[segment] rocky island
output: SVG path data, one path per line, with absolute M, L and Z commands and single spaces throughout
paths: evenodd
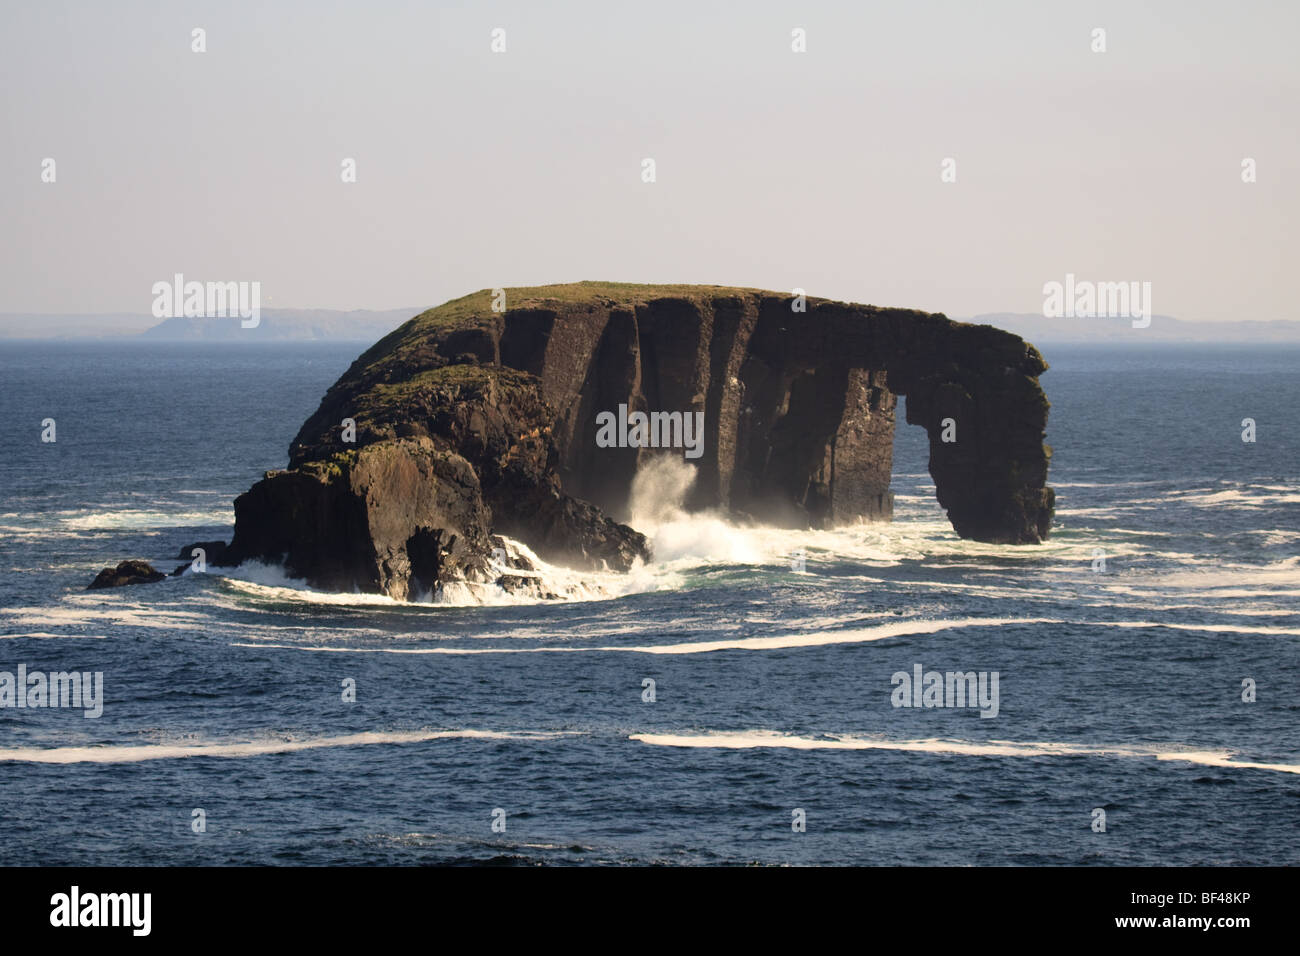
M 288 469 L 271 472 L 235 501 L 235 538 L 208 559 L 227 566 L 251 559 L 283 563 L 288 573 L 322 589 L 382 593 L 404 601 L 428 594 L 450 580 L 499 580 L 492 558 L 500 534 L 522 541 L 545 560 L 574 567 L 624 570 L 649 554 L 645 537 L 626 524 L 631 485 L 644 456 L 659 454 L 681 419 L 700 424 L 688 510 L 718 509 L 738 519 L 800 529 L 891 518 L 890 478 L 897 397 L 906 395 L 907 422 L 926 428 L 938 501 L 961 537 L 1009 545 L 1041 542 L 1050 530 L 1055 496 L 1046 483 L 1050 450 L 1043 443 L 1049 406 L 1037 378 L 1047 367 L 1038 351 L 1016 335 L 931 314 L 738 288 L 586 282 L 477 292 L 421 313 L 366 350 L 331 388 L 291 444 Z M 618 442 L 597 442 L 597 432 L 618 412 L 624 431 Z M 627 420 L 639 414 L 640 441 L 626 441 Z M 666 440 L 647 442 L 648 421 Z

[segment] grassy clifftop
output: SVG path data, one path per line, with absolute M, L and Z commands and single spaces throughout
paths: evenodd
M 618 307 L 631 309 L 655 300 L 678 299 L 701 304 L 717 298 L 746 297 L 788 299 L 792 293 L 755 288 L 713 285 L 627 283 L 622 282 L 582 281 L 538 286 L 504 288 L 506 311 L 513 311 L 588 304 L 605 308 Z M 377 364 L 432 336 L 440 337 L 454 331 L 467 331 L 492 325 L 499 313 L 493 311 L 494 289 L 481 289 L 420 313 L 376 343 L 358 358 L 352 370 L 363 376 Z M 829 300 L 807 296 L 810 305 Z M 872 310 L 877 307 L 860 305 L 856 307 Z

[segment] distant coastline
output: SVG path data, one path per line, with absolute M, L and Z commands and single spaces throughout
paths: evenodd
M 1016 334 L 1036 344 L 1212 344 L 1300 344 L 1300 320 L 1254 320 L 1193 322 L 1159 314 L 1152 316 L 1148 328 L 1134 328 L 1130 319 L 1122 317 L 1093 317 L 1049 318 L 1033 313 L 993 313 L 967 317 L 951 316 L 959 321 L 991 325 Z
M 320 341 L 373 343 L 424 310 L 418 307 L 384 310 L 264 309 L 259 328 L 242 329 L 237 318 L 172 318 L 161 321 L 147 313 L 60 314 L 0 313 L 0 341 L 30 340 L 266 343 L 280 341 Z M 950 317 L 957 321 L 996 326 L 1038 344 L 1300 344 L 1300 320 L 1258 320 L 1190 322 L 1165 315 L 1154 315 L 1148 328 L 1134 328 L 1127 318 L 1045 318 L 1041 314 L 1004 312 Z
M 263 309 L 258 328 L 242 328 L 239 318 L 171 318 L 160 321 L 149 313 L 62 314 L 0 313 L 0 341 L 30 340 L 266 343 L 280 341 L 324 341 L 373 343 L 421 311 L 421 307 L 386 310 Z

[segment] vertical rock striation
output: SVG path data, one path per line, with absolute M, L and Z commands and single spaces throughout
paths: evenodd
M 907 422 L 926 428 L 937 496 L 959 536 L 995 543 L 1037 543 L 1049 534 L 1055 497 L 1046 483 L 1050 451 L 1043 443 L 1049 406 L 1036 378 L 1047 368 L 1038 351 L 1010 332 L 951 321 L 942 315 L 807 299 L 805 311 L 794 311 L 791 296 L 728 287 L 579 283 L 506 291 L 506 312 L 495 312 L 487 289 L 419 315 L 370 348 L 331 388 L 290 446 L 290 469 L 269 474 L 236 502 L 236 533 L 226 560 L 283 560 L 289 571 L 319 586 L 414 598 L 456 578 L 493 579 L 491 533 L 519 538 L 548 560 L 575 566 L 625 569 L 647 553 L 645 538 L 626 525 L 631 484 L 643 456 L 663 453 L 653 448 L 597 446 L 597 416 L 625 405 L 630 412 L 703 412 L 704 442 L 688 507 L 721 509 L 765 523 L 789 527 L 824 527 L 890 517 L 893 433 L 898 396 L 906 396 Z

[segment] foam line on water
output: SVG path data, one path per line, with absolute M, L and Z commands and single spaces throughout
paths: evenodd
M 1031 741 L 995 741 L 980 742 L 935 738 L 895 740 L 847 735 L 829 735 L 825 737 L 809 737 L 762 730 L 741 732 L 713 732 L 686 734 L 640 733 L 630 735 L 629 739 L 650 745 L 667 747 L 733 749 L 774 748 L 805 750 L 879 750 L 913 752 L 953 756 L 1018 757 L 1099 756 L 1127 758 L 1153 758 L 1159 761 L 1176 761 L 1228 769 L 1257 769 L 1296 774 L 1300 772 L 1300 764 L 1245 761 L 1232 760 L 1233 752 L 1225 750 L 1200 751 L 1140 746 L 1110 746 Z
M 1239 624 L 1189 624 L 1174 622 L 1142 621 L 1099 621 L 1097 622 L 1079 622 L 1091 626 L 1104 626 L 1127 629 L 1164 628 L 1192 632 L 1300 636 L 1300 629 L 1268 626 L 1255 626 Z
M 103 635 L 81 635 L 57 634 L 46 632 L 28 632 L 30 633 L 0 634 L 0 640 L 9 639 L 54 639 L 77 640 L 83 639 L 92 640 L 103 640 L 108 639 Z
M 121 596 L 114 594 L 110 597 L 96 597 L 102 592 L 92 592 L 92 596 L 74 595 L 60 605 L 0 608 L 1 621 L 8 625 L 36 628 L 43 627 L 67 627 L 81 625 L 111 625 L 182 631 L 199 629 L 211 622 L 211 616 L 205 613 L 165 609 L 139 604 L 117 603 Z M 161 582 L 148 587 L 163 587 Z
M 63 528 L 72 531 L 141 531 L 202 526 L 227 525 L 232 515 L 228 507 L 215 507 L 204 511 L 158 511 L 130 509 L 110 509 L 70 512 L 64 512 L 58 519 Z
M 608 646 L 569 646 L 464 648 L 434 647 L 414 648 L 301 646 L 255 642 L 232 642 L 232 646 L 346 653 L 439 654 L 544 653 L 612 652 L 674 655 L 703 653 L 730 649 L 763 650 L 871 642 L 895 637 L 934 633 L 951 629 L 994 626 L 1006 624 L 1067 623 L 1051 619 L 1035 618 L 973 618 L 952 620 L 927 620 L 907 619 L 874 627 L 828 632 L 800 632 L 769 636 L 708 641 L 697 641 L 658 645 Z
M 374 647 L 299 645 L 248 641 L 234 642 L 229 646 L 331 653 L 435 654 L 450 655 L 540 653 L 633 653 L 657 655 L 684 655 L 729 650 L 768 650 L 866 643 L 897 637 L 916 636 L 966 628 L 1029 624 L 1039 624 L 1136 629 L 1164 628 L 1194 632 L 1300 636 L 1300 630 L 1290 628 L 1235 625 L 1200 625 L 1145 621 L 1073 621 L 1050 618 L 984 618 L 921 620 L 912 618 L 868 628 L 854 628 L 829 632 L 799 632 L 767 636 L 706 641 L 692 641 L 658 645 L 501 647 Z
M 473 730 L 446 731 L 367 732 L 331 737 L 320 737 L 291 740 L 263 740 L 190 744 L 168 744 L 85 746 L 0 749 L 0 762 L 27 762 L 57 764 L 90 763 L 133 763 L 151 760 L 197 757 L 239 758 L 269 754 L 287 753 L 327 747 L 346 747 L 380 744 L 403 744 L 445 739 L 528 740 L 546 740 L 572 735 L 572 732 L 504 732 Z

